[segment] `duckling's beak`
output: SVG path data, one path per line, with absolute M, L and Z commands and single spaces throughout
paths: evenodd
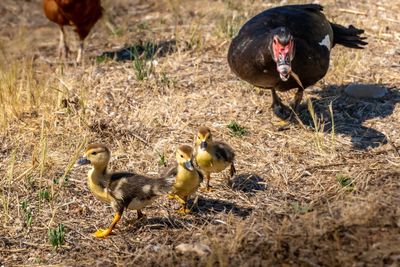
M 200 145 L 200 147 L 203 151 L 204 150 L 207 148 L 207 142 L 206 141 L 202 141 Z
M 80 166 L 84 165 L 91 164 L 91 161 L 85 157 L 81 157 L 76 163 L 75 166 Z
M 186 160 L 184 164 L 186 168 L 187 169 L 192 171 L 194 169 L 193 164 L 191 160 L 188 160 L 187 162 Z

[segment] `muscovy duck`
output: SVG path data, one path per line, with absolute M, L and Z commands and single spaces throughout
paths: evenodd
M 287 119 L 292 113 L 288 106 L 283 104 L 276 91 L 286 91 L 297 88 L 292 109 L 296 111 L 302 99 L 304 88 L 314 84 L 326 75 L 329 65 L 331 48 L 338 44 L 352 48 L 362 49 L 367 43 L 362 40 L 366 38 L 360 36 L 365 30 L 355 28 L 351 25 L 347 28 L 343 26 L 329 22 L 322 12 L 323 6 L 316 4 L 307 4 L 305 5 L 290 5 L 277 7 L 266 10 L 251 19 L 243 25 L 238 34 L 231 42 L 228 53 L 228 60 L 231 70 L 242 79 L 258 87 L 272 90 L 273 101 L 272 106 L 275 114 L 282 119 Z

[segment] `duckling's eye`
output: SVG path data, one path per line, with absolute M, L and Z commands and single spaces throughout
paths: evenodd
M 182 155 L 179 156 L 182 158 L 184 158 L 184 156 Z
M 200 139 L 201 139 L 200 135 L 198 135 L 197 138 Z
M 93 152 L 90 154 L 95 155 L 97 154 L 97 152 Z

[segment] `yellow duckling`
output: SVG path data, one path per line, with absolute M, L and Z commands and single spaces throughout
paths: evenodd
M 175 199 L 183 206 L 177 211 L 180 213 L 188 213 L 191 211 L 187 207 L 187 203 L 188 197 L 196 192 L 200 185 L 203 179 L 203 175 L 196 169 L 194 167 L 192 161 L 192 156 L 193 150 L 190 146 L 186 145 L 182 145 L 177 148 L 176 154 L 177 166 L 176 166 L 169 170 L 167 175 L 168 177 L 172 176 L 176 177 L 172 192 L 168 195 L 170 199 Z
M 225 143 L 217 141 L 213 141 L 210 129 L 203 126 L 199 128 L 195 141 L 195 150 L 194 155 L 195 163 L 203 173 L 205 177 L 206 181 L 206 191 L 210 191 L 210 174 L 220 172 L 229 166 L 230 166 L 230 178 L 228 178 L 228 185 L 231 185 L 231 178 L 236 172 L 234 164 L 235 153 L 231 147 Z
M 115 211 L 115 215 L 113 221 L 107 229 L 99 229 L 94 234 L 95 237 L 106 237 L 110 234 L 117 223 L 120 219 L 125 209 L 130 209 L 137 210 L 138 219 L 144 216 L 141 210 L 146 206 L 152 203 L 155 198 L 161 195 L 165 194 L 171 190 L 175 177 L 152 178 L 134 173 L 124 172 L 108 172 L 107 168 L 110 158 L 110 150 L 105 146 L 101 144 L 90 144 L 87 148 L 83 156 L 78 160 L 77 165 L 84 165 L 89 164 L 93 167 L 88 173 L 87 182 L 90 190 L 98 200 L 110 204 Z

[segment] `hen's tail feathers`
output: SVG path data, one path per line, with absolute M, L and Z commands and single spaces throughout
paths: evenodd
M 366 39 L 366 37 L 359 36 L 364 33 L 364 30 L 355 28 L 355 27 L 351 25 L 347 28 L 341 25 L 337 24 L 331 23 L 331 26 L 333 30 L 334 40 L 334 41 L 333 45 L 338 44 L 348 47 L 358 49 L 363 49 L 365 45 L 369 44 L 368 43 L 364 41 L 362 41 Z

